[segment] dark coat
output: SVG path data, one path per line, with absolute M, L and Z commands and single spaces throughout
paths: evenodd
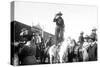
M 54 20 L 52 21 L 56 22 L 56 25 L 60 27 L 64 28 L 64 19 L 63 21 L 62 17 L 57 17 L 59 18 L 54 18 Z
M 90 37 L 93 41 L 97 41 L 97 34 L 93 33 L 90 35 Z
M 83 36 L 79 36 L 79 41 L 82 45 L 84 41 L 84 37 Z
M 35 58 L 33 56 L 35 56 L 36 55 L 36 47 L 35 46 L 32 47 L 32 46 L 29 47 L 29 46 L 25 46 L 20 50 L 20 53 L 19 53 L 19 58 L 21 62 L 21 64 L 26 64 L 27 63 L 28 64 L 27 62 L 35 60 Z M 27 58 L 33 58 L 33 59 L 29 60 Z M 27 61 L 26 61 L 27 60 Z M 30 64 L 30 63 L 29 63 Z
M 28 56 L 23 59 L 21 64 L 24 65 L 30 65 L 37 64 L 37 62 L 35 56 Z

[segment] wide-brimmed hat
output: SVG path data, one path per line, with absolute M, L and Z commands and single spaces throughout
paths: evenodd
M 95 28 L 93 28 L 92 31 L 97 31 L 97 29 Z
M 59 16 L 60 14 L 62 16 L 63 15 L 60 11 L 59 13 L 55 14 Z

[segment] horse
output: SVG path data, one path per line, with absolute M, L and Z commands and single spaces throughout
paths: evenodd
M 30 32 L 23 31 L 19 34 L 22 36 L 27 36 L 25 38 L 27 39 L 26 43 L 24 45 L 19 51 L 19 57 L 21 66 L 22 65 L 27 65 L 36 64 L 37 62 L 36 57 L 35 59 L 36 53 L 36 45 L 34 41 L 35 41 L 35 39 L 32 35 L 28 36 L 29 34 L 28 33 Z
M 68 58 L 68 54 L 71 54 L 73 51 L 75 44 L 76 44 L 75 41 L 70 38 L 66 39 L 68 40 L 64 39 L 62 42 L 58 43 L 57 47 L 54 43 L 48 50 L 49 55 L 50 59 L 50 62 L 51 64 L 55 62 L 57 63 L 60 62 L 60 63 L 67 62 L 69 57 Z
M 52 50 L 54 50 L 53 47 L 54 49 L 54 44 L 51 43 L 49 39 L 45 41 L 44 46 L 44 53 L 43 57 L 44 55 L 44 60 L 48 59 L 48 63 L 51 63 L 52 64 L 51 60 L 52 61 L 51 57 L 52 59 L 52 56 L 54 56 L 53 52 L 52 54 Z
M 68 50 L 68 62 L 73 62 L 74 60 L 74 62 L 78 60 L 78 52 L 77 52 L 79 47 L 78 46 L 78 45 L 75 40 L 76 39 L 70 39 L 71 42 L 69 43 Z
M 73 51 L 75 44 L 76 44 L 74 40 L 69 37 L 66 39 L 68 40 L 64 39 L 64 40 L 61 44 L 59 52 L 59 56 L 60 60 L 59 58 L 60 63 L 67 62 L 72 59 L 74 58 L 72 58 L 73 56 Z
M 51 41 L 53 39 L 47 39 L 44 44 L 45 45 L 44 54 L 45 59 L 48 59 L 48 63 L 53 64 L 51 63 L 56 63 L 57 62 L 56 59 L 57 61 L 56 55 L 57 57 L 56 53 L 57 55 L 58 47 L 55 45 L 56 44 Z
M 76 59 L 75 62 L 78 62 L 79 60 L 79 52 L 80 46 L 78 44 L 74 46 L 74 51 L 73 49 L 74 53 L 74 58 Z
M 65 57 L 68 59 L 68 44 L 70 43 L 64 40 L 61 44 L 58 55 L 59 55 L 59 62 L 62 63 L 65 61 L 63 60 L 65 55 Z
M 46 57 L 47 57 L 45 49 L 45 45 L 44 40 L 45 39 L 41 38 L 41 42 L 39 48 L 40 46 L 40 59 L 41 63 L 45 63 Z
M 54 62 L 56 55 L 56 51 L 57 49 L 54 43 L 51 47 L 49 47 L 48 51 L 50 64 L 54 63 Z

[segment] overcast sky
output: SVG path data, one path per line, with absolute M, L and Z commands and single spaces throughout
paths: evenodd
M 80 5 L 82 6 L 76 5 L 70 5 L 54 4 L 41 3 L 27 2 L 15 2 L 15 15 L 14 20 L 21 22 L 28 25 L 32 26 L 32 24 L 35 25 L 40 25 L 43 30 L 52 34 L 55 34 L 55 29 L 56 25 L 53 21 L 55 14 L 59 12 L 60 10 L 63 14 L 63 16 L 62 16 L 64 20 L 65 26 L 65 38 L 67 38 L 68 36 L 72 36 L 71 37 L 76 39 L 76 41 L 78 37 L 80 32 L 83 31 L 84 31 L 85 35 L 88 34 L 88 36 L 91 32 L 91 30 L 93 27 L 97 27 L 97 8 L 93 6 L 84 6 Z

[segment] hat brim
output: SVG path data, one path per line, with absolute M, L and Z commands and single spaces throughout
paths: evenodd
M 96 29 L 91 30 L 94 31 L 96 31 Z
M 64 14 L 56 14 L 62 16 Z
M 60 12 L 55 15 L 64 15 Z

